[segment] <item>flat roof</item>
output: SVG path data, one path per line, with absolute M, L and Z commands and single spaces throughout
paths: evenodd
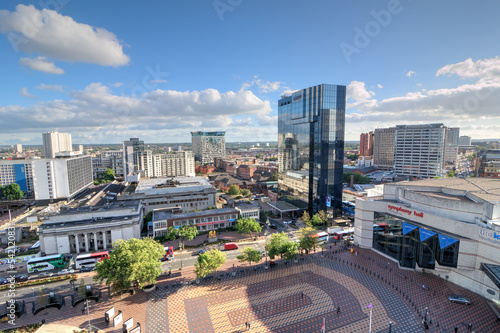
M 155 210 L 153 214 L 153 221 L 157 221 L 161 220 L 183 218 L 194 218 L 202 216 L 233 213 L 238 213 L 237 209 L 231 208 L 223 208 L 221 209 L 216 209 L 206 210 L 195 212 L 178 213 L 174 213 L 167 211 Z
M 269 201 L 271 202 L 267 202 L 267 204 L 281 212 L 296 211 L 301 209 L 287 202 L 283 201 L 275 201 L 277 202 Z
M 141 179 L 138 183 L 136 188 L 135 193 L 145 193 L 149 194 L 160 193 L 175 193 L 180 192 L 200 190 L 204 188 L 212 188 L 212 186 L 207 179 L 200 177 L 164 177 L 166 178 L 161 178 Z

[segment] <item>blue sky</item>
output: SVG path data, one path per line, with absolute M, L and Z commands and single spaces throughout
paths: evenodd
M 500 11 L 500 3 L 493 1 L 481 2 L 480 6 L 471 1 L 284 1 L 217 0 L 189 1 L 96 1 L 55 0 L 32 2 L 1 2 L 0 9 L 0 144 L 41 144 L 41 132 L 56 130 L 71 133 L 75 144 L 118 143 L 130 137 L 139 137 L 150 143 L 191 141 L 189 132 L 201 130 L 226 130 L 226 141 L 277 141 L 277 102 L 282 93 L 323 83 L 348 85 L 348 104 L 346 120 L 346 140 L 359 140 L 360 133 L 397 124 L 436 123 L 461 127 L 461 135 L 469 135 L 475 139 L 500 137 L 500 28 L 497 15 Z

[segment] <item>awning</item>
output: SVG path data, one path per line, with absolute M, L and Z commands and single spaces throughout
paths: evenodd
M 500 288 L 500 265 L 497 265 L 485 263 L 481 263 L 481 267 L 480 268 L 493 282 L 496 286 Z

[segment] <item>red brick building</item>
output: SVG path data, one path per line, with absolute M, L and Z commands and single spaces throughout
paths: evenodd
M 359 155 L 362 156 L 373 156 L 374 132 L 370 132 L 368 133 L 362 133 L 360 136 L 360 151 Z
M 244 164 L 245 165 L 240 165 L 237 170 L 237 176 L 242 179 L 249 180 L 253 178 L 253 175 L 256 170 L 256 166 L 252 165 L 248 165 Z

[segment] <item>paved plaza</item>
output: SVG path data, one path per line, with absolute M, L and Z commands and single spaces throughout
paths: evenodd
M 500 332 L 500 323 L 495 321 L 496 315 L 481 297 L 434 275 L 399 269 L 395 263 L 370 250 L 356 249 L 358 254 L 340 250 L 338 245 L 312 255 L 300 257 L 297 263 L 281 264 L 267 270 L 261 265 L 251 267 L 226 263 L 218 273 L 219 279 L 211 277 L 195 282 L 192 268 L 185 269 L 177 277 L 160 279 L 157 290 L 149 293 L 141 292 L 108 300 L 107 289 L 103 289 L 104 300 L 98 303 L 92 302 L 90 321 L 104 332 L 122 332 L 121 325 L 113 328 L 106 324 L 103 317 L 105 311 L 113 306 L 123 312 L 123 320 L 134 317 L 134 323 L 140 322 L 142 331 L 154 333 L 203 332 L 320 332 L 324 321 L 326 332 L 367 332 L 370 324 L 370 310 L 367 306 L 372 305 L 372 332 L 387 332 L 392 321 L 392 332 L 425 332 L 421 320 L 428 319 L 430 332 L 453 332 L 456 326 L 459 332 L 466 332 L 468 323 L 473 323 L 473 332 Z M 82 315 L 82 304 L 73 309 L 68 301 L 62 310 L 50 309 L 33 316 L 27 304 L 28 313 L 16 321 L 20 324 L 45 320 L 50 323 L 83 327 L 89 322 L 87 314 Z M 459 293 L 471 298 L 473 305 L 467 306 L 448 302 L 447 297 L 452 293 Z M 8 324 L 2 323 L 0 328 L 6 328 Z

